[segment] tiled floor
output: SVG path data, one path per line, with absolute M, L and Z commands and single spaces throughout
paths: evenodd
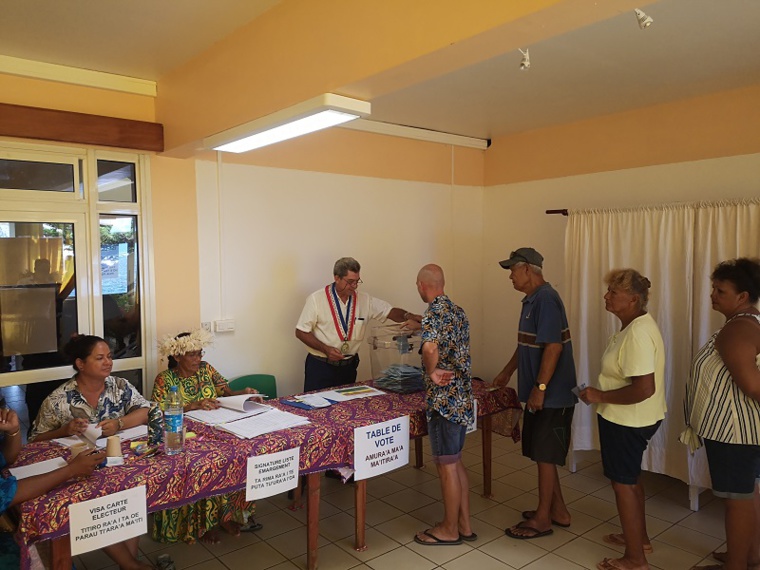
M 623 550 L 603 543 L 602 535 L 620 531 L 612 490 L 603 475 L 597 452 L 578 453 L 577 473 L 561 470 L 563 492 L 574 520 L 569 529 L 555 527 L 553 535 L 525 542 L 505 537 L 503 529 L 521 520 L 520 511 L 536 507 L 536 466 L 520 454 L 519 444 L 494 434 L 493 451 L 493 498 L 483 498 L 480 432 L 468 436 L 463 460 L 470 473 L 472 524 L 480 539 L 459 546 L 427 547 L 413 543 L 414 534 L 443 518 L 439 482 L 426 445 L 425 467 L 419 471 L 410 466 L 368 481 L 367 529 L 367 551 L 357 553 L 353 548 L 353 486 L 323 478 L 322 489 L 319 566 L 323 570 L 367 569 L 380 570 L 468 570 L 474 566 L 480 570 L 515 569 L 536 570 L 593 569 L 603 557 L 618 557 Z M 257 502 L 257 520 L 264 524 L 263 531 L 234 538 L 223 534 L 221 545 L 164 545 L 143 537 L 141 544 L 142 555 L 152 560 L 164 551 L 174 558 L 178 570 L 249 570 L 306 568 L 305 510 L 291 511 L 284 495 Z M 725 546 L 722 503 L 707 491 L 700 496 L 701 511 L 695 513 L 688 509 L 688 490 L 684 483 L 659 474 L 644 473 L 648 530 L 655 550 L 648 558 L 652 567 L 664 570 L 687 569 L 698 563 L 711 563 L 709 553 Z M 77 570 L 115 569 L 110 560 L 98 551 L 75 558 Z M 9 405 L 18 411 L 25 428 L 29 428 L 22 388 L 11 387 L 0 390 Z
M 468 437 L 463 460 L 470 472 L 472 523 L 479 540 L 457 546 L 429 547 L 414 544 L 413 535 L 443 517 L 439 483 L 429 455 L 425 454 L 426 466 L 419 471 L 410 466 L 368 481 L 367 551 L 353 551 L 353 486 L 323 478 L 320 533 L 319 569 L 327 570 L 363 569 L 384 570 L 505 570 L 514 569 L 537 570 L 593 569 L 603 557 L 618 557 L 623 550 L 603 543 L 602 535 L 620 531 L 613 494 L 595 452 L 579 453 L 578 472 L 561 471 L 563 490 L 574 521 L 569 529 L 555 527 L 553 535 L 534 540 L 516 540 L 506 537 L 502 529 L 521 520 L 520 511 L 536 507 L 536 468 L 521 456 L 519 446 L 500 436 L 494 435 L 494 498 L 482 498 L 480 431 Z M 235 538 L 225 535 L 220 545 L 163 545 L 143 537 L 140 550 L 151 560 L 164 551 L 172 556 L 179 570 L 244 570 L 306 568 L 305 510 L 291 511 L 285 495 L 257 502 L 257 520 L 264 524 L 263 531 Z M 664 476 L 645 473 L 647 521 L 655 552 L 648 557 L 653 569 L 680 570 L 701 562 L 709 563 L 710 552 L 724 546 L 723 505 L 707 491 L 700 497 L 701 511 L 689 511 L 687 485 Z M 112 568 L 104 555 L 96 551 L 74 559 L 78 570 Z

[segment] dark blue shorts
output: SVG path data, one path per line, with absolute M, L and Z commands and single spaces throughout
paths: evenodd
M 704 439 L 705 446 L 712 483 L 713 494 L 719 497 L 731 499 L 751 499 L 755 491 L 755 487 L 760 476 L 760 446 L 739 444 L 730 444 Z
M 644 427 L 632 427 L 620 425 L 609 421 L 598 414 L 598 422 L 600 443 L 604 475 L 612 481 L 622 484 L 629 485 L 636 485 L 641 472 L 642 457 L 649 441 L 659 428 L 661 421 L 653 425 Z
M 434 462 L 440 464 L 448 464 L 455 463 L 461 459 L 461 454 L 464 444 L 466 432 L 466 426 L 452 422 L 442 416 L 436 411 L 431 411 L 428 423 L 428 433 L 430 440 Z

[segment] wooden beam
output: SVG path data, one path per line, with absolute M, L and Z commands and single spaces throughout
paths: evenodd
M 105 146 L 146 151 L 162 152 L 164 148 L 163 124 L 57 110 L 0 103 L 0 136 L 34 139 L 71 143 Z

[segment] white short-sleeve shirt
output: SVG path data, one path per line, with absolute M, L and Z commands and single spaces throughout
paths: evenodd
M 297 329 L 307 333 L 312 332 L 318 340 L 329 346 L 336 347 L 339 351 L 344 342 L 338 334 L 328 298 L 324 287 L 310 295 L 307 299 L 296 327 Z M 354 320 L 354 326 L 346 355 L 350 356 L 357 353 L 363 340 L 369 321 L 375 319 L 384 322 L 392 308 L 389 303 L 361 292 L 357 292 L 357 305 Z M 339 297 L 338 301 L 344 318 L 347 314 L 347 304 L 342 302 Z M 315 356 L 326 357 L 323 353 L 307 346 L 308 351 Z

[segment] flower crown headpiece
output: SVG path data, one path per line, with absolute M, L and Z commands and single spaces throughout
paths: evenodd
M 201 328 L 192 330 L 189 335 L 178 337 L 175 335 L 166 335 L 159 344 L 158 349 L 162 358 L 169 356 L 183 355 L 189 352 L 199 351 L 212 344 L 214 340 L 214 335 L 204 329 Z

